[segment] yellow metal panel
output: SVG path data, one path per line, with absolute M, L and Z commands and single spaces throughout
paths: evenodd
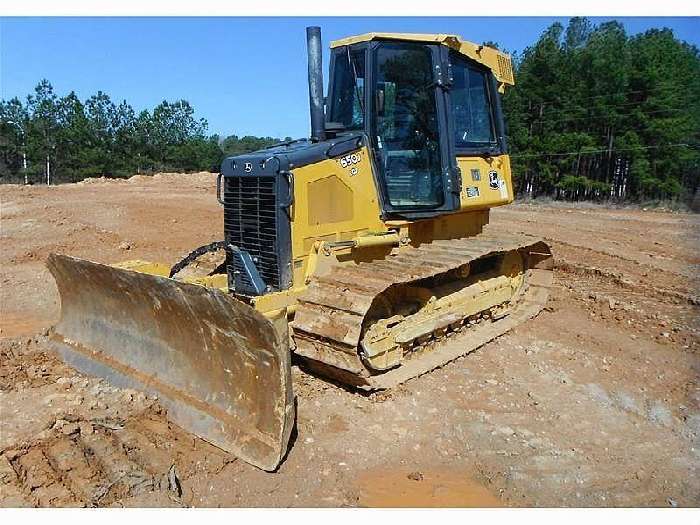
M 490 68 L 498 81 L 502 84 L 514 85 L 514 78 L 511 59 L 509 55 L 492 48 L 464 40 L 459 35 L 447 34 L 425 34 L 373 32 L 332 41 L 330 45 L 331 48 L 379 39 L 433 43 L 438 43 L 445 45 L 466 56 Z
M 211 288 L 217 288 L 223 291 L 228 291 L 228 281 L 227 274 L 223 273 L 224 274 L 217 274 L 206 276 L 189 278 L 185 278 L 183 281 L 188 283 L 195 284 Z
M 158 263 L 140 260 L 130 260 L 113 264 L 112 267 L 153 275 L 168 277 L 170 270 L 170 266 L 162 263 Z
M 460 196 L 461 210 L 466 211 L 484 209 L 511 203 L 514 197 L 509 158 L 507 155 L 486 158 L 478 157 L 457 157 L 458 163 L 462 176 L 462 186 Z M 490 184 L 490 173 L 495 173 L 496 181 L 495 187 Z
M 337 158 L 322 161 L 293 170 L 294 182 L 294 196 L 292 230 L 293 287 L 303 287 L 309 257 L 316 239 L 330 242 L 353 239 L 361 232 L 380 232 L 388 230 L 380 218 L 380 209 L 368 149 L 363 147 L 355 151 Z M 324 217 L 332 220 L 323 220 Z
M 166 264 L 139 260 L 130 260 L 110 265 L 113 267 L 156 276 L 169 277 L 171 266 Z M 211 288 L 217 288 L 226 291 L 228 288 L 227 276 L 225 273 L 206 276 L 184 278 L 183 282 L 200 285 Z
M 317 226 L 321 224 L 352 221 L 354 214 L 353 192 L 336 174 L 327 177 L 307 182 L 308 208 L 309 227 Z
M 417 221 L 382 221 L 369 151 L 364 147 L 352 153 L 350 161 L 347 155 L 294 169 L 294 203 L 291 209 L 292 219 L 291 231 L 292 237 L 293 285 L 287 292 L 262 296 L 255 301 L 256 309 L 263 311 L 274 310 L 292 305 L 305 287 L 308 274 L 322 275 L 330 265 L 349 264 L 386 257 L 392 246 L 372 248 L 362 247 L 334 249 L 331 254 L 317 253 L 320 243 L 354 240 L 363 236 L 386 232 L 392 229 L 399 230 L 401 237 L 407 237 L 413 246 L 439 239 L 463 238 L 479 234 L 489 219 L 489 208 L 510 202 L 513 198 L 509 159 L 505 156 L 487 158 L 475 157 L 458 158 L 463 180 L 460 211 L 435 218 Z M 495 171 L 498 183 L 496 189 L 489 187 L 489 171 Z M 479 189 L 479 197 L 467 197 L 466 188 L 475 186 Z M 479 169 L 479 181 L 472 181 L 471 169 Z
M 355 236 L 353 234 L 350 239 L 346 238 L 348 236 L 342 236 L 345 238 L 338 239 L 338 233 L 332 233 L 326 235 L 312 236 L 306 237 L 304 240 L 302 249 L 301 254 L 308 254 L 312 249 L 317 241 L 333 242 L 339 240 L 349 240 Z M 295 259 L 295 267 L 297 267 L 296 263 L 299 259 Z
M 357 230 L 352 230 L 340 232 L 338 240 L 341 241 L 348 241 L 367 234 L 368 232 L 366 228 L 362 228 Z
M 407 222 L 402 226 L 401 235 L 406 235 L 410 240 L 410 245 L 415 246 L 441 239 L 452 239 L 468 237 L 478 235 L 489 221 L 489 211 L 486 209 L 474 211 L 462 211 L 427 220 L 412 222 Z M 398 225 L 398 221 L 393 221 L 389 223 Z
M 255 309 L 267 315 L 268 313 L 286 309 L 291 312 L 294 308 L 293 306 L 296 301 L 298 296 L 304 291 L 304 288 L 293 288 L 293 289 L 270 293 L 258 296 L 252 298 L 252 302 Z
M 387 39 L 407 41 L 415 41 L 432 43 L 450 41 L 457 43 L 461 41 L 461 37 L 453 34 L 431 34 L 409 33 L 370 32 L 363 34 L 339 39 L 331 42 L 329 47 L 333 48 L 363 42 L 379 39 Z
M 514 85 L 515 83 L 511 59 L 509 55 L 487 46 L 478 45 L 467 41 L 461 41 L 458 50 L 462 54 L 467 56 L 472 59 L 489 67 L 493 72 L 497 81 L 503 84 Z

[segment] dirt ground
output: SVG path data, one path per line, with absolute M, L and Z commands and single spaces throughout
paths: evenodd
M 106 263 L 136 258 L 173 263 L 192 248 L 221 238 L 222 212 L 215 198 L 213 175 L 161 175 L 118 181 L 93 181 L 57 187 L 1 186 L 0 308 L 0 411 L 0 505 L 7 506 L 699 506 L 700 502 L 700 318 L 699 314 L 700 216 L 650 211 L 518 204 L 492 211 L 492 228 L 544 236 L 555 253 L 555 286 L 547 307 L 537 318 L 464 357 L 387 393 L 368 396 L 344 390 L 293 368 L 298 407 L 297 431 L 286 459 L 275 474 L 262 472 L 171 424 L 157 401 L 135 391 L 116 389 L 97 379 L 83 376 L 53 357 L 42 333 L 58 319 L 57 290 L 43 263 L 50 252 L 59 252 Z

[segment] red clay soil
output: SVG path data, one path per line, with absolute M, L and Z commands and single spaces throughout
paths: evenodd
M 134 258 L 173 263 L 194 247 L 222 238 L 222 212 L 215 198 L 215 176 L 166 174 L 119 181 L 95 180 L 55 187 L 1 186 L 0 331 L 0 505 L 7 506 L 696 506 L 700 505 L 699 270 L 700 221 L 697 215 L 625 209 L 517 204 L 492 211 L 493 228 L 545 237 L 555 254 L 555 286 L 546 309 L 537 318 L 460 359 L 389 392 L 367 396 L 345 390 L 293 368 L 298 405 L 297 432 L 287 458 L 276 473 L 262 472 L 171 424 L 155 399 L 80 374 L 51 355 L 43 333 L 58 319 L 57 289 L 44 265 L 48 253 L 57 252 L 107 263 Z

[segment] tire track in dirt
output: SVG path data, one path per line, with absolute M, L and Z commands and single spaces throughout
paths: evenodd
M 137 391 L 112 387 L 100 379 L 83 376 L 51 354 L 45 337 L 0 339 L 0 399 L 2 403 L 3 429 L 0 445 L 0 506 L 78 507 L 131 506 L 185 506 L 199 487 L 187 480 L 193 476 L 215 475 L 226 465 L 235 461 L 234 457 L 195 437 L 169 422 L 166 413 L 154 400 Z
M 186 498 L 191 497 L 193 488 L 187 481 L 189 477 L 202 470 L 201 466 L 212 475 L 217 474 L 225 465 L 234 461 L 233 457 L 193 437 L 167 421 L 165 412 L 156 405 L 125 420 L 117 418 L 90 419 L 68 414 L 61 415 L 39 438 L 15 445 L 0 454 L 0 488 L 4 495 L 2 506 L 76 507 L 137 506 L 147 500 L 151 506 L 187 506 Z M 213 467 L 212 458 L 221 457 L 221 463 Z
M 69 416 L 55 421 L 48 436 L 3 452 L 3 456 L 9 463 L 16 475 L 15 483 L 19 485 L 22 495 L 34 505 L 43 507 L 52 506 L 110 506 L 125 499 L 147 492 L 174 492 L 168 497 L 176 504 L 180 504 L 177 488 L 168 483 L 168 472 L 155 473 L 146 463 L 136 461 L 127 454 L 121 437 L 117 433 L 127 434 L 131 439 L 147 439 L 139 430 L 136 420 L 145 417 L 158 417 L 157 413 L 145 413 L 131 418 L 127 421 L 99 422 Z

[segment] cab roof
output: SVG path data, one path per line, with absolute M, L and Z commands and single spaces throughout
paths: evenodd
M 331 42 L 330 47 L 334 48 L 374 40 L 385 40 L 406 41 L 430 43 L 438 43 L 447 46 L 461 54 L 490 68 L 499 82 L 510 85 L 514 85 L 514 79 L 511 59 L 509 55 L 490 47 L 480 45 L 464 40 L 459 35 L 447 34 L 388 33 L 376 32 L 371 32 L 336 40 Z

